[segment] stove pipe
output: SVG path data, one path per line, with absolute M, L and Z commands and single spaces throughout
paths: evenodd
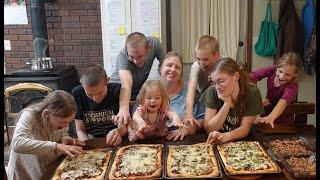
M 48 38 L 46 21 L 45 6 L 44 6 L 46 2 L 52 2 L 55 0 L 30 0 L 30 5 L 31 23 L 32 29 L 33 43 L 35 55 L 35 58 L 48 57 L 50 57 L 49 53 L 48 42 Z

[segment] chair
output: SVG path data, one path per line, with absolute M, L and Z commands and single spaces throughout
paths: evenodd
M 5 103 L 5 122 L 7 133 L 8 141 L 9 145 L 10 145 L 16 122 L 16 117 L 21 110 L 26 107 L 30 105 L 43 99 L 49 92 L 53 91 L 54 90 L 50 88 L 37 83 L 20 83 L 9 87 L 5 89 L 4 93 Z

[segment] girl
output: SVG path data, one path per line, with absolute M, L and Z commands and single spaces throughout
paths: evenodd
M 297 79 L 302 67 L 301 59 L 299 57 L 296 53 L 288 52 L 290 53 L 283 54 L 282 57 L 277 60 L 275 64 L 270 66 L 258 69 L 250 74 L 252 79 L 255 83 L 266 77 L 267 77 L 267 93 L 266 97 L 263 101 L 266 113 L 261 117 L 257 119 L 256 123 L 264 123 L 269 124 L 273 129 L 275 123 L 293 125 L 294 123 L 293 115 L 281 115 L 289 104 L 295 103 L 298 92 L 298 88 Z
M 255 86 L 249 84 L 247 75 L 242 71 L 234 60 L 230 58 L 223 58 L 215 64 L 211 73 L 211 77 L 213 84 L 205 92 L 201 99 L 205 104 L 206 108 L 205 113 L 204 127 L 207 133 L 209 133 L 207 143 L 220 142 L 224 143 L 233 140 L 245 138 L 249 133 L 256 116 L 264 112 L 263 108 L 261 96 L 259 89 Z
M 169 124 L 168 127 L 174 126 L 181 127 L 187 127 L 183 125 L 177 113 L 170 110 L 169 103 L 169 99 L 163 86 L 160 80 L 147 80 L 142 87 L 138 95 L 137 100 L 139 105 L 133 115 L 133 120 L 132 124 L 130 124 L 128 128 L 129 138 L 130 141 L 135 141 L 140 139 L 144 139 L 148 136 L 154 136 L 158 137 L 167 135 L 167 131 L 168 131 L 166 123 L 167 118 L 172 119 L 172 123 Z
M 65 91 L 57 90 L 48 94 L 44 100 L 34 105 L 32 105 L 24 109 L 20 112 L 10 148 L 11 148 L 10 156 L 8 166 L 8 179 L 43 179 L 49 177 L 43 177 L 44 173 L 49 169 L 51 164 L 55 162 L 61 154 L 65 154 L 71 157 L 83 153 L 82 147 L 85 143 L 69 137 L 63 137 L 63 133 L 62 128 L 68 127 L 70 122 L 74 119 L 77 110 L 77 106 L 72 96 Z

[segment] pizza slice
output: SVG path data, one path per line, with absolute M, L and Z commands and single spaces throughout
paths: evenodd
M 125 146 L 121 148 L 117 151 L 116 156 L 111 168 L 109 175 L 109 179 L 145 179 L 160 178 L 162 170 L 162 149 L 163 145 L 157 144 L 137 144 L 135 145 L 131 145 Z
M 83 154 L 79 155 L 75 158 L 67 157 L 64 159 L 57 169 L 52 179 L 54 180 L 87 179 L 104 179 L 104 178 L 108 165 L 111 155 L 111 150 L 103 149 L 94 149 L 92 150 L 85 150 Z
M 169 146 L 168 148 L 167 165 L 167 176 L 175 178 L 176 177 L 185 177 L 192 178 L 192 177 L 196 178 L 215 177 L 219 175 L 218 165 L 213 151 L 212 145 L 207 144 L 203 143 L 191 145 Z

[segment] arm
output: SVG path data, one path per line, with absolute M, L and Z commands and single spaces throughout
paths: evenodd
M 180 119 L 179 115 L 175 112 L 170 110 L 168 110 L 167 113 L 166 113 L 169 118 L 172 119 L 172 123 L 169 125 L 169 127 L 174 126 L 181 128 L 182 127 L 187 128 L 187 126 L 183 124 L 181 120 Z
M 250 76 L 253 81 L 253 83 L 257 83 L 257 81 L 259 81 L 266 77 L 272 76 L 275 71 L 275 67 L 276 66 L 272 65 L 270 66 L 269 66 L 257 69 L 257 70 L 251 72 L 250 75 Z
M 199 71 L 199 68 L 197 64 L 194 64 L 198 62 L 195 62 L 192 66 L 190 72 L 188 87 L 186 98 L 186 108 L 185 115 L 184 119 L 186 120 L 190 118 L 193 118 L 193 113 L 194 99 L 196 94 L 197 88 L 197 75 Z
M 129 105 L 131 94 L 132 82 L 133 84 L 131 72 L 127 70 L 120 70 L 119 72 L 121 84 L 121 88 L 120 93 L 119 103 L 120 107 L 119 108 L 119 112 L 116 117 L 116 124 L 126 124 L 130 121 Z
M 263 123 L 271 124 L 270 125 L 273 129 L 274 127 L 274 121 L 283 113 L 286 108 L 288 104 L 286 100 L 284 99 L 280 99 L 277 104 L 273 109 L 271 113 L 267 116 L 265 117 L 261 117 L 258 121 L 258 122 Z
M 213 131 L 219 131 L 224 123 L 230 109 L 231 105 L 229 102 L 224 102 L 223 106 L 221 108 L 217 114 L 217 109 L 212 109 L 207 107 L 205 113 L 204 128 L 207 133 L 209 133 Z
M 86 131 L 85 126 L 82 120 L 75 119 L 76 127 L 77 135 L 79 140 L 84 141 L 88 139 L 89 139 Z

